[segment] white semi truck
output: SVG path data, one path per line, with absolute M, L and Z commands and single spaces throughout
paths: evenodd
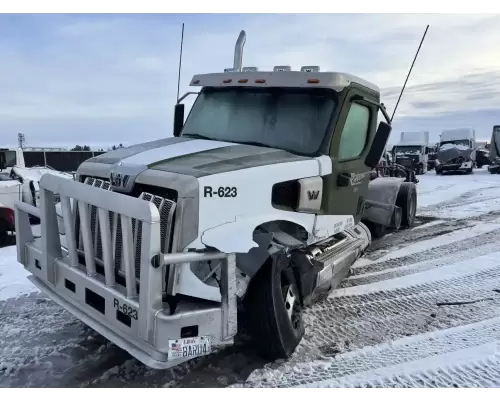
M 477 144 L 476 143 L 476 133 L 474 128 L 456 128 L 443 130 L 440 137 L 439 147 L 437 153 L 436 164 L 435 169 L 437 174 L 442 174 L 445 172 L 459 172 L 472 173 L 475 165 Z
M 195 75 L 189 84 L 201 89 L 186 121 L 181 97 L 175 107 L 174 136 L 113 151 L 81 163 L 74 181 L 46 174 L 40 181 L 40 209 L 21 202 L 16 205 L 16 226 L 18 261 L 32 274 L 30 279 L 46 294 L 72 314 L 147 365 L 156 368 L 168 368 L 232 343 L 242 319 L 261 354 L 270 359 L 289 357 L 304 335 L 302 308 L 322 299 L 345 278 L 354 262 L 363 255 L 371 241 L 371 233 L 363 221 L 384 226 L 413 226 L 417 204 L 416 184 L 397 178 L 376 178 L 370 182 L 371 171 L 378 165 L 390 134 L 390 119 L 380 99 L 379 87 L 350 73 L 320 72 L 319 66 L 304 66 L 297 72 L 286 66 L 277 66 L 271 71 L 259 71 L 253 67 L 242 68 L 242 52 L 246 34 L 242 31 L 236 45 L 233 67 L 222 73 Z M 27 217 L 33 213 L 41 219 L 41 238 L 34 237 Z M 380 112 L 387 122 L 377 120 Z M 55 206 L 59 196 L 61 209 Z
M 429 140 L 429 132 L 425 131 L 420 131 L 418 132 L 401 132 L 400 141 L 392 148 L 393 158 L 394 162 L 411 169 L 418 175 L 425 174 L 428 168 Z
M 0 149 L 0 246 L 9 243 L 9 239 L 15 229 L 14 206 L 16 202 L 22 201 L 35 207 L 39 205 L 39 181 L 43 174 L 53 174 L 68 179 L 72 179 L 72 175 L 56 171 L 50 168 L 44 167 L 36 167 L 26 168 L 24 161 L 24 154 L 22 148 L 16 149 Z M 36 221 L 35 217 L 30 220 Z

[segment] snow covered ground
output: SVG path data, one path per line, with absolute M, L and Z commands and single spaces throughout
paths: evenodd
M 268 363 L 256 356 L 249 345 L 244 343 L 204 358 L 192 361 L 168 371 L 151 370 L 133 359 L 129 355 L 86 327 L 35 290 L 16 261 L 15 247 L 0 249 L 0 386 L 105 386 L 110 387 L 171 386 L 190 387 L 211 386 L 283 387 L 296 386 L 332 387 L 365 387 L 500 386 L 500 177 L 479 169 L 471 175 L 436 176 L 433 171 L 419 177 L 419 226 L 392 234 L 374 243 L 368 255 L 354 266 L 350 277 L 324 302 L 307 309 L 305 313 L 307 328 L 305 337 L 290 360 Z

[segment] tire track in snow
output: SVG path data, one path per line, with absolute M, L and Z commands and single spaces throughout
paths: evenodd
M 451 263 L 473 258 L 482 255 L 494 252 L 498 249 L 498 239 L 500 235 L 500 230 L 496 229 L 490 232 L 467 239 L 460 240 L 436 247 L 423 252 L 397 258 L 391 258 L 386 261 L 381 262 L 377 260 L 371 264 L 363 263 L 358 267 L 352 269 L 352 273 L 341 285 L 341 287 L 349 287 L 355 285 L 367 284 L 385 279 L 390 279 L 442 266 Z
M 450 264 L 475 258 L 485 254 L 494 252 L 499 249 L 494 233 L 491 234 L 494 240 L 487 244 L 476 247 L 474 246 L 465 246 L 460 248 L 460 251 L 445 251 L 448 256 L 437 259 L 406 265 L 401 265 L 391 268 L 385 268 L 379 271 L 368 272 L 363 274 L 357 274 L 351 276 L 341 283 L 341 288 L 346 288 L 355 286 L 368 285 L 378 282 L 384 281 L 418 273 L 432 269 L 438 268 Z
M 306 334 L 293 355 L 286 363 L 276 362 L 268 364 L 265 370 L 276 370 L 280 373 L 287 373 L 300 363 L 331 359 L 336 354 L 413 335 L 452 327 L 500 316 L 500 295 L 492 290 L 500 288 L 500 261 L 494 256 L 488 258 L 480 257 L 475 260 L 480 266 L 471 272 L 467 272 L 468 261 L 461 266 L 453 265 L 448 266 L 449 274 L 455 269 L 459 269 L 454 278 L 425 282 L 419 285 L 402 287 L 386 291 L 355 296 L 333 297 L 308 309 L 305 314 L 306 325 Z M 453 306 L 437 306 L 439 302 L 463 301 L 468 300 L 480 300 L 473 304 Z
M 258 371 L 250 376 L 245 386 L 258 387 L 268 386 L 279 387 L 437 387 L 448 386 L 452 387 L 497 386 L 500 382 L 500 318 L 496 317 L 488 320 L 463 326 L 401 339 L 390 344 L 379 345 L 340 355 L 329 361 L 300 364 L 294 368 L 286 371 Z

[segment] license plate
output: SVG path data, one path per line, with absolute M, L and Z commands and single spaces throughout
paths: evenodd
M 211 343 L 209 337 L 199 336 L 201 337 L 183 338 L 184 339 L 169 340 L 169 345 L 168 358 L 169 360 L 192 357 L 198 357 L 210 354 L 211 352 Z

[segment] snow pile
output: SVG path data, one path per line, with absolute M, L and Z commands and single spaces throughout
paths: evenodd
M 10 246 L 5 248 L 0 248 L 0 301 L 1 301 L 17 297 L 38 291 L 38 289 L 26 278 L 31 274 L 25 270 L 22 265 L 17 262 L 17 251 L 16 246 Z

